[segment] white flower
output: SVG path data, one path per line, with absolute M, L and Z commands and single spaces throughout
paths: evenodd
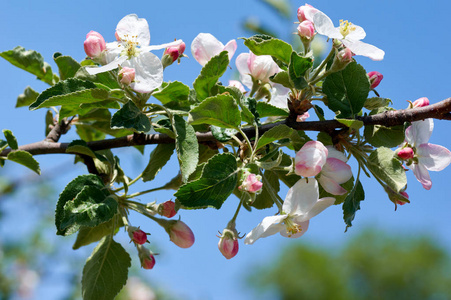
M 347 21 L 340 20 L 340 27 L 335 28 L 332 21 L 327 15 L 320 11 L 317 11 L 313 17 L 313 22 L 316 30 L 319 34 L 327 36 L 332 39 L 336 39 L 342 42 L 344 46 L 350 49 L 354 54 L 368 57 L 374 60 L 379 61 L 383 59 L 385 52 L 382 50 L 372 45 L 359 41 L 366 36 L 364 29 Z
M 291 187 L 288 192 L 282 207 L 282 212 L 280 215 L 265 217 L 262 222 L 253 229 L 246 237 L 244 243 L 247 244 L 252 244 L 260 238 L 266 237 L 280 232 L 281 235 L 286 237 L 295 238 L 302 236 L 308 229 L 310 219 L 318 214 L 328 207 L 334 204 L 335 198 L 329 197 L 319 199 L 318 182 L 314 179 L 309 177 L 308 181 L 304 179 L 299 180 L 296 184 Z
M 144 93 L 148 93 L 161 86 L 163 79 L 163 67 L 159 58 L 148 51 L 162 49 L 172 46 L 176 46 L 183 42 L 181 40 L 161 45 L 149 46 L 150 40 L 150 34 L 148 24 L 146 20 L 134 14 L 130 14 L 121 19 L 116 28 L 116 36 L 118 42 L 107 43 L 106 58 L 107 64 L 101 67 L 95 68 L 86 68 L 87 72 L 92 75 L 112 70 L 118 68 L 118 66 L 126 67 L 135 69 L 135 81 L 130 84 L 130 87 L 137 92 Z
M 434 125 L 432 119 L 427 119 L 423 121 L 412 122 L 412 125 L 407 128 L 405 134 L 405 142 L 403 146 L 411 147 L 414 152 L 414 157 L 407 162 L 407 166 L 413 171 L 415 176 L 425 189 L 429 190 L 433 186 L 428 171 L 440 171 L 447 167 L 451 162 L 451 152 L 446 148 L 442 146 L 428 143 L 430 137 L 432 133 Z
M 194 58 L 203 66 L 213 57 L 219 54 L 223 51 L 227 51 L 229 60 L 230 61 L 234 54 L 237 48 L 237 44 L 235 40 L 230 40 L 225 46 L 218 40 L 214 36 L 209 33 L 199 33 L 193 41 L 191 45 L 191 51 Z
M 331 194 L 336 195 L 342 195 L 348 192 L 339 185 L 346 182 L 351 179 L 352 175 L 351 167 L 346 163 L 347 159 L 345 155 L 331 146 L 327 146 L 328 151 L 327 160 L 319 174 L 318 181 L 325 191 Z

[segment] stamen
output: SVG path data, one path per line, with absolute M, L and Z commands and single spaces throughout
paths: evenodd
M 298 233 L 302 231 L 302 227 L 298 224 L 295 223 L 288 217 L 289 218 L 285 219 L 286 230 L 288 237 L 292 237 L 291 236 Z
M 355 30 L 356 30 L 356 28 L 352 23 L 347 21 L 348 20 L 340 20 L 340 33 L 345 37 L 351 32 Z

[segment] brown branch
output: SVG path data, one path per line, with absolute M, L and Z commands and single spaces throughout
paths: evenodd
M 383 125 L 389 127 L 403 124 L 405 122 L 411 122 L 431 118 L 445 120 L 451 120 L 451 98 L 446 99 L 433 105 L 418 108 L 393 111 L 389 111 L 371 116 L 363 116 L 355 118 L 365 123 L 363 125 Z M 154 144 L 165 144 L 175 142 L 172 138 L 165 134 L 135 134 L 118 138 L 108 139 L 98 141 L 88 142 L 88 146 L 94 151 L 132 146 Z M 263 125 L 259 129 L 259 133 L 261 134 L 274 127 L 281 124 L 285 124 L 297 130 L 312 131 L 321 131 L 331 133 L 336 129 L 345 128 L 346 126 L 335 120 L 303 122 L 296 122 L 291 119 L 275 123 Z M 43 154 L 65 153 L 69 143 L 65 143 L 49 142 L 47 138 L 46 140 L 40 142 L 24 145 L 19 147 L 20 150 L 27 151 L 34 155 Z M 216 141 L 210 131 L 206 133 L 196 133 L 199 142 Z M 255 135 L 255 129 L 251 127 L 243 129 L 246 135 L 251 136 Z M 1 152 L 0 156 L 6 156 L 12 150 L 8 148 Z

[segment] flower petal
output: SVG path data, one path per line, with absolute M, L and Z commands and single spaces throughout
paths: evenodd
M 326 147 L 320 142 L 316 141 L 310 141 L 305 143 L 303 147 L 296 153 L 295 160 L 295 174 L 306 177 L 315 176 L 319 173 L 326 162 L 328 151 Z
M 239 54 L 235 61 L 235 64 L 240 74 L 240 80 L 244 85 L 250 89 L 252 89 L 252 84 L 253 86 L 252 80 L 250 75 L 250 71 L 248 66 L 248 62 L 250 54 L 248 53 L 243 53 Z
M 121 56 L 123 57 L 117 57 L 111 62 L 106 65 L 99 67 L 86 67 L 86 71 L 91 75 L 95 75 L 101 73 L 113 70 L 119 67 L 120 64 L 121 66 L 125 60 L 126 62 L 127 58 L 126 56 Z
M 233 39 L 228 42 L 221 51 L 228 51 L 228 55 L 229 61 L 231 61 L 234 54 L 236 52 L 237 46 L 236 40 Z
M 224 45 L 219 41 L 215 37 L 209 33 L 199 33 L 193 41 L 191 45 L 191 51 L 194 58 L 203 66 L 214 56 L 218 54 L 223 51 Z
M 281 223 L 288 215 L 279 215 L 277 216 L 273 216 L 265 217 L 260 224 L 257 225 L 251 232 L 247 234 L 244 243 L 247 244 L 253 244 L 257 239 L 261 238 L 276 234 L 286 227 Z
M 347 190 L 340 186 L 336 181 L 331 178 L 328 177 L 323 174 L 322 173 L 318 179 L 317 179 L 319 183 L 325 191 L 331 194 L 336 195 L 342 195 L 348 192 L 347 191 Z
M 290 234 L 286 231 L 288 230 L 281 230 L 280 233 L 282 236 L 290 238 L 297 238 L 305 234 L 309 226 L 309 220 L 302 222 L 296 224 L 302 229 L 297 233 L 293 234 L 288 235 Z
M 300 215 L 307 214 L 317 201 L 319 197 L 318 185 L 317 181 L 313 178 L 308 179 L 308 183 L 306 178 L 304 178 L 295 183 L 289 190 L 283 204 L 282 208 L 283 212 L 292 215 Z
M 414 164 L 414 163 L 408 166 L 412 171 L 413 171 L 415 176 L 417 179 L 422 185 L 426 190 L 430 190 L 432 186 L 432 182 L 428 171 L 422 164 Z
M 447 167 L 451 162 L 451 152 L 446 148 L 442 146 L 433 144 L 426 143 L 418 146 L 417 149 L 417 153 L 420 164 L 424 165 L 427 170 L 432 171 L 440 171 Z
M 316 30 L 319 34 L 327 36 L 330 38 L 342 39 L 343 37 L 339 30 L 338 29 L 334 27 L 333 23 L 329 17 L 322 12 L 320 11 L 319 11 L 314 14 L 313 18 L 313 22 Z
M 130 85 L 132 89 L 138 92 L 143 93 L 149 93 L 160 86 L 163 81 L 163 67 L 159 58 L 155 55 L 149 52 L 141 52 L 138 56 L 131 59 L 125 61 L 121 66 L 133 68 L 135 69 L 135 81 Z
M 323 167 L 320 175 L 324 175 L 332 179 L 339 184 L 345 183 L 346 182 L 352 177 L 352 173 L 351 168 L 348 164 L 338 159 L 330 157 L 331 158 L 327 158 L 326 163 Z
M 357 25 L 353 24 L 354 30 L 350 31 L 350 32 L 346 37 L 346 39 L 354 41 L 358 41 L 365 38 L 366 34 L 363 28 Z
M 326 197 L 318 200 L 313 207 L 302 219 L 300 218 L 296 218 L 296 222 L 305 221 L 305 220 L 309 220 L 317 215 L 327 208 L 331 206 L 335 203 L 335 198 L 331 197 Z
M 284 85 L 272 83 L 273 88 L 271 90 L 271 98 L 269 102 L 269 104 L 270 104 L 283 109 L 288 109 L 288 105 L 287 101 L 289 97 L 288 94 L 290 91 L 290 89 L 283 86 Z
M 328 158 L 335 158 L 340 160 L 344 162 L 348 162 L 346 161 L 348 160 L 346 156 L 343 152 L 336 150 L 333 146 L 329 145 L 325 147 L 328 149 Z
M 421 121 L 416 121 L 411 123 L 413 124 L 407 128 L 405 133 L 406 137 L 406 141 L 410 144 L 415 147 L 428 142 L 432 133 L 434 126 L 433 119 L 429 118 Z
M 182 42 L 183 44 L 183 40 L 180 39 L 172 42 L 158 45 L 153 45 L 149 46 L 141 47 L 141 51 L 148 51 L 164 49 L 170 47 L 172 47 L 180 45 Z
M 135 14 L 129 14 L 120 20 L 116 28 L 116 32 L 121 39 L 132 40 L 138 42 L 139 46 L 145 46 L 149 45 L 150 41 L 150 34 L 148 24 L 145 18 L 140 18 Z
M 355 41 L 344 39 L 342 40 L 341 40 L 345 46 L 351 50 L 354 54 L 368 57 L 374 61 L 378 61 L 383 60 L 385 53 L 384 51 L 372 45 L 359 41 Z

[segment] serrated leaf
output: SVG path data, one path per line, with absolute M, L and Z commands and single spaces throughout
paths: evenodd
M 281 71 L 270 77 L 270 79 L 272 82 L 280 84 L 287 88 L 291 88 L 290 89 L 294 88 L 294 85 L 292 81 L 290 81 L 290 77 L 287 71 Z
M 18 143 L 16 138 L 13 134 L 11 130 L 3 129 L 5 130 L 2 130 L 3 133 L 9 146 L 12 150 L 17 150 L 18 148 Z
M 279 39 L 274 38 L 270 36 L 266 35 L 257 34 L 249 38 L 244 38 L 245 42 L 243 43 L 256 55 L 270 55 L 274 57 L 288 65 L 290 60 L 290 56 L 293 50 L 291 45 Z
M 372 97 L 365 100 L 364 107 L 369 110 L 371 110 L 388 106 L 388 105 L 393 102 L 389 99 L 388 98 Z
M 113 300 L 126 283 L 128 275 L 128 269 L 131 265 L 131 259 L 129 255 L 118 242 L 116 242 L 109 236 L 102 239 L 89 257 L 83 269 L 82 286 L 82 296 L 84 300 Z
M 342 119 L 336 118 L 337 121 L 352 129 L 358 130 L 359 129 L 364 126 L 364 125 L 363 121 L 352 119 Z
M 111 234 L 116 232 L 119 227 L 123 226 L 122 218 L 117 213 L 110 221 L 106 222 L 94 227 L 81 227 L 79 231 L 75 242 L 72 248 L 75 250 L 81 248 L 79 247 L 85 246 L 98 241 L 104 237 Z
M 224 201 L 228 198 L 235 188 L 238 180 L 237 169 L 237 164 L 235 158 L 232 154 L 224 153 L 216 155 L 209 160 L 203 169 L 201 178 L 183 185 L 179 189 L 179 190 L 174 194 L 185 208 L 194 209 L 212 207 L 219 209 L 222 205 Z
M 73 231 L 76 227 L 77 231 L 81 226 L 93 227 L 108 221 L 117 213 L 118 203 L 105 189 L 100 189 L 94 186 L 85 186 L 76 196 L 72 201 L 68 201 L 64 206 L 64 218 L 61 220 L 60 229 L 65 230 L 69 228 Z
M 103 181 L 96 175 L 91 174 L 87 175 L 81 175 L 74 179 L 67 185 L 63 191 L 59 196 L 55 213 L 55 223 L 57 230 L 57 235 L 69 235 L 75 232 L 79 228 L 75 228 L 75 230 L 71 230 L 71 228 L 61 229 L 61 224 L 64 218 L 64 207 L 67 202 L 73 200 L 82 190 L 86 186 L 92 186 L 101 189 L 105 187 Z
M 301 90 L 305 88 L 308 84 L 304 76 L 306 71 L 312 67 L 313 63 L 311 58 L 306 58 L 299 55 L 294 51 L 291 54 L 288 70 L 289 77 L 290 81 L 296 89 Z
M 346 229 L 352 226 L 352 221 L 354 220 L 356 213 L 360 208 L 360 202 L 364 200 L 365 199 L 365 195 L 363 187 L 359 181 L 358 180 L 354 187 L 345 199 L 343 203 L 343 214 L 344 220 L 346 224 Z
M 259 139 L 257 144 L 256 149 L 259 149 L 273 142 L 281 139 L 290 137 L 294 131 L 294 130 L 286 125 L 282 124 L 277 126 L 276 126 L 265 132 Z
M 171 143 L 172 144 L 161 144 L 157 145 L 151 153 L 148 165 L 142 173 L 142 180 L 145 182 L 153 180 L 158 173 L 166 164 L 170 159 L 173 153 L 175 148 L 175 144 Z
M 68 56 L 64 56 L 60 53 L 56 52 L 55 54 L 54 52 L 53 58 L 59 69 L 59 72 L 61 80 L 64 80 L 75 76 L 76 72 L 81 68 L 81 65 L 75 60 L 72 57 Z
M 176 102 L 184 101 L 188 101 L 188 95 L 189 97 L 190 90 L 188 86 L 178 81 L 169 82 L 168 83 L 164 82 L 160 88 L 155 92 L 151 94 L 157 99 L 164 105 L 172 101 L 178 101 Z
M 257 195 L 253 203 L 251 203 L 251 206 L 257 209 L 262 209 L 271 208 L 274 204 L 275 198 L 274 200 L 275 194 L 279 193 L 280 187 L 279 179 L 276 173 L 272 172 L 273 171 L 266 170 L 264 174 L 264 182 L 261 193 Z
M 259 101 L 258 103 L 257 101 L 257 111 L 259 114 L 260 118 L 275 116 L 287 117 L 290 115 L 289 114 L 288 110 L 283 109 L 272 105 L 268 103 Z
M 229 63 L 228 52 L 224 51 L 219 54 L 211 58 L 209 62 L 203 67 L 200 74 L 196 79 L 193 84 L 198 99 L 202 101 L 204 99 L 212 95 L 211 90 L 216 84 L 219 78 L 223 75 L 226 70 Z
M 114 114 L 111 120 L 111 129 L 120 129 L 124 128 L 129 129 L 134 129 L 139 132 L 148 132 L 151 128 L 151 124 L 149 118 L 137 107 L 133 101 L 129 100 L 123 107 Z
M 377 177 L 388 185 L 393 190 L 398 193 L 404 188 L 407 182 L 405 171 L 403 167 L 399 161 L 394 157 L 394 153 L 391 149 L 384 147 L 380 147 L 372 152 L 369 157 L 366 165 L 373 175 Z
M 29 86 L 27 86 L 24 91 L 23 94 L 20 94 L 17 99 L 16 106 L 15 105 L 16 108 L 21 107 L 28 106 L 34 102 L 35 102 L 39 94 L 39 93 L 34 90 Z
M 327 96 L 328 106 L 332 111 L 341 113 L 336 117 L 341 118 L 351 118 L 360 112 L 367 98 L 370 88 L 370 84 L 364 68 L 355 62 L 351 62 L 344 70 L 333 73 L 326 77 L 323 84 L 323 91 Z
M 42 92 L 38 97 L 35 102 L 30 105 L 28 109 L 33 110 L 44 107 L 58 106 L 61 105 L 76 107 L 81 104 L 85 103 L 89 103 L 102 101 L 108 99 L 108 93 L 106 90 L 97 88 L 94 83 L 73 78 L 69 78 L 56 84 L 52 87 Z
M 7 158 L 9 160 L 20 164 L 28 168 L 33 171 L 39 175 L 41 174 L 39 163 L 37 162 L 29 152 L 20 150 L 15 150 L 8 153 Z
M 235 129 L 227 128 L 223 128 L 212 125 L 211 128 L 212 136 L 213 134 L 214 138 L 220 142 L 225 142 L 229 141 L 232 137 L 238 133 L 239 132 Z
M 94 82 L 99 83 L 111 89 L 119 89 L 121 88 L 117 80 L 114 75 L 110 73 L 112 72 L 105 72 L 94 75 L 90 75 L 86 70 L 84 66 L 95 66 L 95 64 L 83 64 L 84 60 L 81 65 L 83 66 L 78 70 L 74 76 L 76 78 L 83 80 L 91 81 Z M 86 61 L 92 63 L 91 59 Z M 113 96 L 116 97 L 118 96 Z
M 216 95 L 208 98 L 192 109 L 189 114 L 189 120 L 192 125 L 203 124 L 208 124 L 220 127 L 238 129 L 241 123 L 241 114 L 235 99 L 229 95 Z
M 96 158 L 96 154 L 88 147 L 86 142 L 82 140 L 73 140 L 68 146 L 66 150 L 67 153 L 80 154 L 86 155 L 92 157 L 92 158 Z
M 34 75 L 39 79 L 51 85 L 55 84 L 58 80 L 57 76 L 53 74 L 52 70 L 49 64 L 45 62 L 41 54 L 33 50 L 25 50 L 22 46 L 18 46 L 13 49 L 6 51 L 0 53 L 0 57 L 2 57 L 15 66 L 20 68 Z
M 198 162 L 199 152 L 199 147 L 198 142 L 194 128 L 189 124 L 180 116 L 174 114 L 172 125 L 174 131 L 176 135 L 176 149 L 182 175 L 183 182 L 186 182 L 189 176 L 196 168 Z
M 117 110 L 121 108 L 119 104 L 114 100 L 103 100 L 105 101 L 101 101 L 92 103 L 85 103 L 75 106 L 70 105 L 66 105 L 62 106 L 59 112 L 59 117 L 60 119 L 66 117 L 73 116 L 78 114 L 80 116 L 87 114 L 91 112 L 95 109 L 117 109 Z

